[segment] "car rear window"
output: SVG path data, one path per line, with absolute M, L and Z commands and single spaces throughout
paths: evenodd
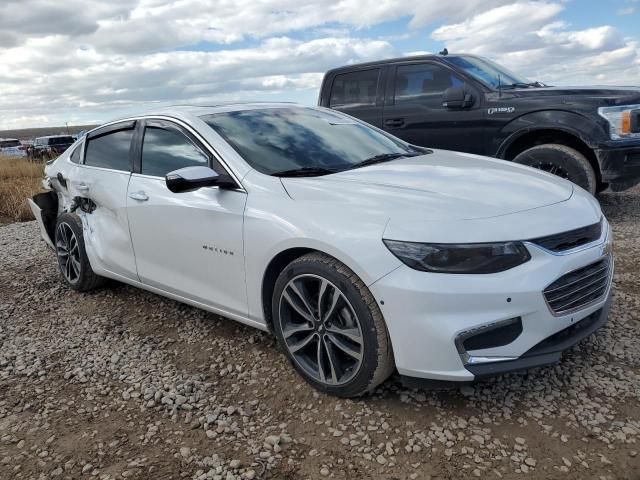
M 86 150 L 85 161 L 85 165 L 116 170 L 130 171 L 131 165 L 129 154 L 130 147 L 133 136 L 133 129 L 114 131 L 113 132 L 97 137 L 88 140 Z
M 72 162 L 77 164 L 81 163 L 81 156 L 80 156 L 82 148 L 81 149 L 82 145 L 80 143 L 73 151 L 70 156 L 71 163 Z
M 0 148 L 18 147 L 22 145 L 21 144 L 18 140 L 2 140 L 4 141 L 0 141 Z
M 377 88 L 380 69 L 369 69 L 336 75 L 333 82 L 330 97 L 330 107 L 364 106 L 376 104 Z

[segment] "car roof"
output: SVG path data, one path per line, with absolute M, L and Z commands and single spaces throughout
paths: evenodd
M 224 102 L 213 103 L 209 105 L 174 105 L 141 112 L 110 120 L 94 128 L 87 131 L 87 135 L 108 125 L 115 124 L 119 122 L 131 121 L 137 118 L 159 116 L 173 117 L 178 119 L 187 120 L 190 118 L 197 117 L 219 113 L 270 108 L 289 108 L 293 107 L 298 108 L 323 109 L 320 107 L 300 104 L 293 102 L 245 101 L 230 101 Z
M 15 141 L 19 139 L 16 138 L 1 138 L 0 136 L 0 141 Z
M 225 102 L 213 103 L 209 105 L 174 105 L 144 113 L 140 115 L 133 116 L 160 115 L 165 115 L 169 113 L 177 113 L 177 112 L 189 114 L 196 116 L 201 116 L 211 114 L 234 111 L 262 109 L 267 108 L 300 107 L 309 107 L 292 102 L 277 102 L 255 101 L 248 102 L 236 101 Z

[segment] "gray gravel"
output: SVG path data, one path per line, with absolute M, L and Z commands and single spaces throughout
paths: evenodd
M 456 478 L 567 478 L 640 479 L 640 347 L 640 284 L 637 255 L 640 233 L 640 188 L 620 194 L 606 194 L 600 199 L 613 225 L 616 243 L 616 296 L 608 326 L 567 353 L 559 365 L 503 376 L 476 385 L 436 392 L 407 390 L 391 379 L 369 397 L 352 402 L 320 395 L 298 378 L 267 335 L 227 320 L 115 282 L 91 295 L 72 292 L 59 279 L 53 255 L 40 240 L 35 222 L 0 226 L 0 478 L 119 478 L 254 479 L 352 478 L 399 479 Z

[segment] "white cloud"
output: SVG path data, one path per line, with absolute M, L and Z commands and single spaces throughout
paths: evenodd
M 466 51 L 491 57 L 534 78 L 553 82 L 567 81 L 619 83 L 638 83 L 640 65 L 637 39 L 624 38 L 614 27 L 603 25 L 577 31 L 561 20 L 562 1 L 458 0 L 438 1 L 390 0 L 0 0 L 0 128 L 39 123 L 61 124 L 68 120 L 83 122 L 96 119 L 105 120 L 118 113 L 139 109 L 151 103 L 191 103 L 225 99 L 296 98 L 315 99 L 324 70 L 343 64 L 398 55 L 407 50 L 423 50 L 420 44 L 399 50 L 393 44 L 407 42 L 418 28 L 441 26 L 433 31 L 433 38 L 444 43 L 452 51 Z M 407 32 L 367 38 L 368 27 L 407 18 Z
M 11 118 L 17 112 L 23 112 L 24 122 L 46 110 L 52 122 L 60 121 L 64 112 L 90 111 L 90 112 L 140 108 L 149 103 L 189 103 L 232 97 L 255 98 L 285 90 L 313 89 L 319 86 L 324 71 L 337 65 L 391 56 L 393 47 L 386 41 L 346 38 L 323 38 L 304 42 L 285 37 L 267 39 L 255 48 L 225 50 L 212 52 L 176 51 L 130 56 L 101 53 L 93 49 L 74 49 L 59 36 L 29 40 L 25 45 L 0 52 L 0 64 L 13 66 L 0 74 L 0 89 L 3 93 L 3 101 L 0 105 L 0 128 L 15 124 Z M 64 59 L 58 54 L 64 50 Z M 34 65 L 42 68 L 35 71 Z
M 570 25 L 557 18 L 563 10 L 562 4 L 543 1 L 527 1 L 498 7 L 478 14 L 458 23 L 443 25 L 431 33 L 434 39 L 444 42 L 450 50 L 477 54 L 491 58 L 533 79 L 551 83 L 571 83 L 636 84 L 640 83 L 640 50 L 637 40 L 623 37 L 613 26 L 604 25 L 581 30 L 572 30 Z
M 636 8 L 631 6 L 627 7 L 621 8 L 617 10 L 617 14 L 620 15 L 624 16 L 625 15 L 630 15 L 636 12 Z

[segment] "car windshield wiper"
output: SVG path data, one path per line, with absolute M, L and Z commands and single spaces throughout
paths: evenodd
M 416 152 L 405 152 L 403 153 L 387 153 L 374 156 L 366 159 L 351 166 L 351 169 L 359 168 L 371 165 L 385 162 L 397 159 L 403 157 L 409 157 L 422 155 L 424 153 Z
M 284 170 L 282 171 L 271 173 L 272 176 L 283 177 L 303 177 L 318 176 L 330 174 L 337 172 L 341 170 L 336 169 L 332 169 L 321 167 L 300 167 L 300 168 Z

